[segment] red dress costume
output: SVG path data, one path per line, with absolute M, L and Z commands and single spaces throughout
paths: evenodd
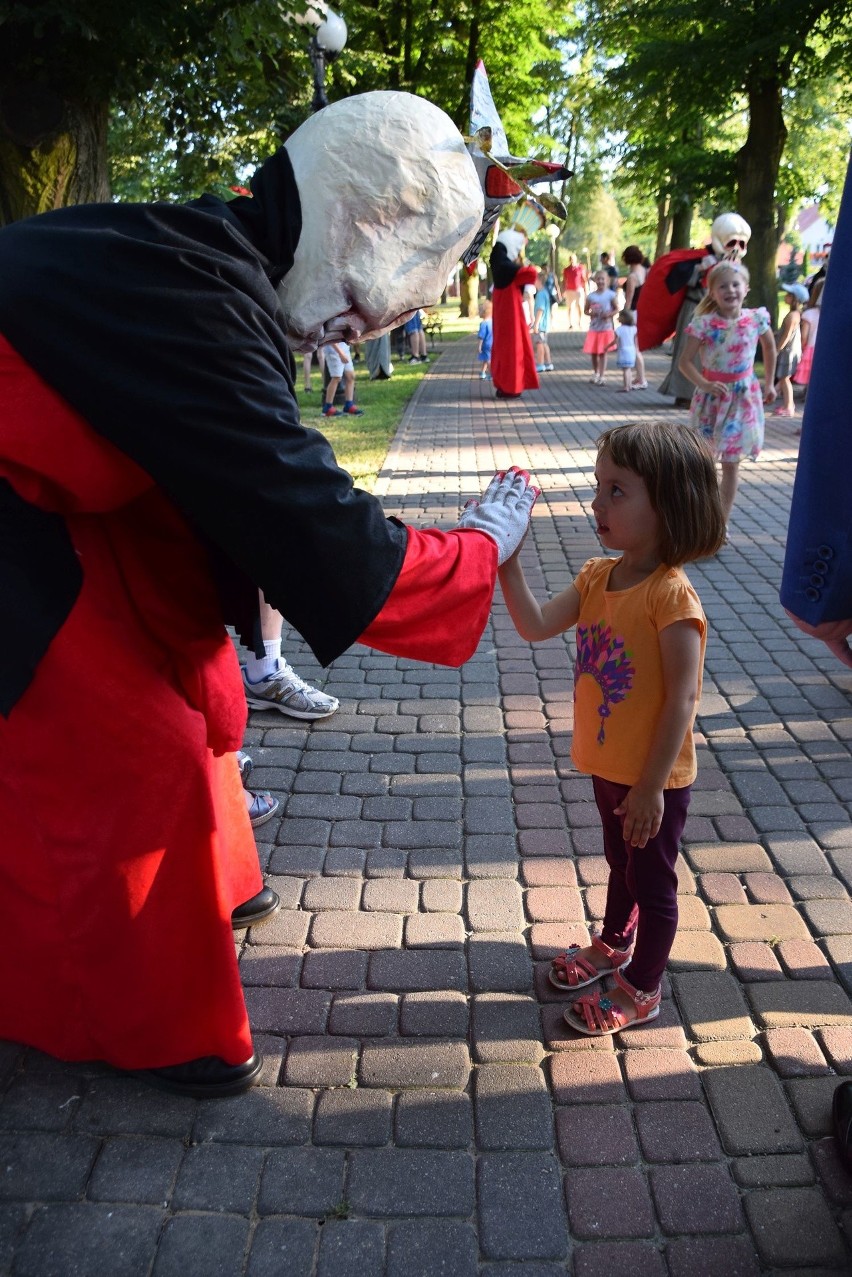
M 526 390 L 539 388 L 540 383 L 536 369 L 529 328 L 522 301 L 524 285 L 537 283 L 537 267 L 531 264 L 522 266 L 510 260 L 505 244 L 498 240 L 490 258 L 494 286 L 492 294 L 493 314 L 492 380 L 496 390 L 504 397 L 516 397 Z
M 359 637 L 390 653 L 457 664 L 473 651 L 487 619 L 496 571 L 496 545 L 480 532 L 417 532 L 385 518 L 377 501 L 354 489 L 320 434 L 300 427 L 273 282 L 286 271 L 299 230 L 298 200 L 285 233 L 283 211 L 295 197 L 281 153 L 262 168 L 255 201 L 175 207 L 82 206 L 19 223 L 0 231 L 0 584 L 5 610 L 0 652 L 0 918 L 7 957 L 0 986 L 0 1034 L 66 1059 L 100 1059 L 126 1069 L 160 1068 L 211 1055 L 238 1065 L 253 1051 L 231 930 L 231 912 L 263 885 L 233 751 L 241 745 L 247 712 L 235 652 L 226 630 L 227 599 L 257 598 L 257 587 L 294 622 L 326 663 Z M 263 194 L 276 216 L 263 223 Z

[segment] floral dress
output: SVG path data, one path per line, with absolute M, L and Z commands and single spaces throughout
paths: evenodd
M 752 368 L 759 338 L 771 328 L 769 313 L 764 307 L 754 310 L 744 309 L 738 318 L 729 320 L 717 313 L 707 313 L 693 317 L 686 330 L 687 334 L 698 339 L 702 368 L 708 378 L 719 381 L 719 393 L 710 394 L 696 388 L 691 401 L 690 422 L 713 446 L 716 456 L 723 461 L 736 462 L 747 456 L 755 459 L 762 449 L 764 436 L 764 413 L 761 388 Z

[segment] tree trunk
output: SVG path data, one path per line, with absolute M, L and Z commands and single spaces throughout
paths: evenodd
M 670 249 L 691 248 L 691 227 L 693 215 L 693 206 L 689 194 L 685 193 L 672 195 L 669 211 L 671 222 L 671 232 Z
M 463 268 L 460 280 L 460 317 L 471 318 L 478 316 L 479 277 L 478 270 L 469 275 Z
M 782 84 L 777 76 L 768 80 L 761 78 L 759 67 L 755 67 L 748 86 L 749 124 L 746 142 L 736 156 L 738 189 L 737 210 L 751 226 L 751 232 L 746 263 L 749 270 L 751 282 L 748 303 L 750 307 L 765 306 L 770 312 L 774 325 L 777 319 L 778 298 L 776 272 L 777 238 L 775 194 L 778 173 L 787 135 L 782 108 Z
M 69 205 L 92 202 L 107 202 L 110 198 L 107 143 L 108 103 L 69 104 L 65 102 L 61 130 L 29 145 L 26 128 L 18 121 L 10 122 L 8 115 L 0 117 L 0 225 Z
M 657 200 L 657 223 L 656 240 L 654 254 L 654 261 L 665 253 L 671 227 L 668 197 L 665 193 L 661 193 Z

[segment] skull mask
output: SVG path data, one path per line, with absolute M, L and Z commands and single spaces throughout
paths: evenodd
M 736 213 L 725 213 L 715 219 L 711 227 L 711 239 L 714 251 L 718 260 L 738 261 L 746 255 L 746 248 L 751 235 L 751 229 L 748 223 Z

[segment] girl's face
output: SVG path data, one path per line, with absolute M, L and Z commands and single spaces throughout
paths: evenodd
M 598 291 L 603 291 L 606 289 L 608 282 L 608 275 L 603 272 L 596 272 L 593 278 Z
M 721 314 L 726 315 L 737 315 L 741 311 L 744 300 L 748 290 L 748 286 L 743 275 L 738 272 L 730 271 L 724 271 L 714 281 L 711 291 L 711 296 Z
M 599 538 L 604 548 L 622 551 L 634 561 L 656 558 L 661 535 L 659 518 L 651 503 L 645 481 L 632 470 L 615 465 L 608 453 L 602 453 L 598 458 L 595 470 L 596 494 L 592 504 Z

